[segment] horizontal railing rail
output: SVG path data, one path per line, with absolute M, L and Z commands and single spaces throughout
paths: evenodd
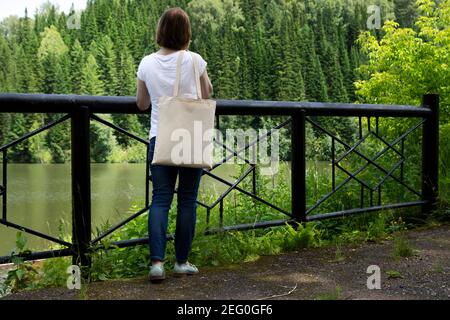
M 306 116 L 319 116 L 390 117 L 428 117 L 431 113 L 430 109 L 406 105 L 361 104 L 339 103 L 304 102 L 266 101 L 231 100 L 217 100 L 217 107 L 216 111 L 218 115 L 289 115 L 300 110 L 304 110 Z M 136 97 L 115 97 L 93 96 L 30 94 L 0 94 L 1 112 L 22 113 L 69 113 L 81 106 L 89 107 L 91 113 L 106 114 L 137 114 L 144 113 L 136 107 Z
M 291 209 L 287 210 L 265 199 L 257 193 L 256 180 L 256 166 L 242 155 L 245 151 L 271 136 L 272 131 L 257 137 L 238 150 L 232 150 L 219 141 L 214 142 L 229 154 L 214 164 L 212 171 L 204 169 L 203 173 L 226 186 L 226 190 L 209 204 L 198 201 L 199 205 L 206 209 L 207 235 L 227 231 L 257 229 L 299 223 L 383 210 L 413 207 L 421 207 L 424 214 L 433 209 L 438 197 L 439 96 L 430 94 L 423 96 L 422 106 L 305 102 L 217 100 L 217 126 L 221 115 L 288 116 L 283 121 L 272 129 L 281 129 L 290 124 L 291 182 Z M 149 194 L 149 185 L 152 179 L 148 163 L 148 138 L 142 138 L 102 118 L 97 114 L 146 114 L 137 108 L 135 97 L 111 97 L 66 95 L 22 94 L 6 93 L 0 95 L 0 113 L 61 113 L 60 118 L 1 146 L 0 151 L 3 169 L 3 178 L 0 184 L 0 197 L 2 201 L 2 212 L 0 224 L 23 231 L 61 246 L 58 250 L 28 253 L 24 258 L 28 260 L 72 255 L 74 264 L 90 265 L 90 251 L 103 248 L 102 240 L 109 236 L 128 223 L 148 211 L 150 205 Z M 72 243 L 14 223 L 8 219 L 7 206 L 7 196 L 9 188 L 7 181 L 8 150 L 26 140 L 69 120 L 71 125 L 72 229 Z M 95 121 L 147 146 L 147 161 L 145 179 L 145 206 L 93 239 L 91 233 L 90 127 L 90 121 Z M 306 188 L 306 128 L 307 123 L 331 139 L 331 159 L 332 175 L 331 190 L 307 207 Z M 259 221 L 234 225 L 224 225 L 224 200 L 234 190 L 286 218 L 270 221 Z M 403 179 L 405 162 L 404 143 L 418 128 L 422 128 L 422 167 L 421 190 L 417 190 Z M 360 207 L 324 213 L 315 212 L 318 207 L 351 182 L 356 182 L 360 187 Z M 359 117 L 359 137 L 355 143 L 348 142 L 317 123 L 314 118 L 319 116 L 332 117 Z M 387 141 L 379 132 L 379 118 L 418 118 L 413 126 L 391 141 Z M 412 194 L 417 199 L 396 203 L 381 203 L 382 188 L 388 179 Z M 235 156 L 250 167 L 232 182 L 216 175 L 213 171 Z M 358 176 L 370 166 L 384 175 L 375 186 L 371 186 Z M 368 156 L 358 148 L 370 138 L 378 140 L 384 147 L 374 155 Z M 355 155 L 366 163 L 353 171 L 344 167 L 342 163 L 348 155 Z M 126 247 L 148 243 L 148 237 L 110 242 L 113 246 Z M 391 151 L 399 158 L 391 167 L 385 168 L 376 161 Z M 209 228 L 211 211 L 219 207 L 219 227 Z M 252 191 L 241 186 L 243 179 L 252 178 Z M 338 183 L 336 179 L 336 171 L 342 172 L 347 178 Z M 367 118 L 367 133 L 363 135 L 362 118 Z M 12 256 L 0 257 L 0 263 L 11 262 Z M 370 205 L 365 207 L 364 200 L 366 192 L 369 196 Z M 338 143 L 346 150 L 338 155 L 337 148 Z M 399 170 L 400 176 L 394 175 Z M 168 235 L 169 240 L 174 236 Z

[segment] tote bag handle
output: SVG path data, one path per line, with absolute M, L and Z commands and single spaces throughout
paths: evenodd
M 178 57 L 177 61 L 176 78 L 174 86 L 173 96 L 176 97 L 178 96 L 180 92 L 181 72 L 181 64 L 184 56 L 185 50 L 181 50 Z M 198 99 L 202 99 L 201 92 L 201 88 L 199 71 L 199 67 L 197 57 L 191 52 L 189 52 L 191 56 L 193 62 L 194 68 L 194 74 L 196 83 L 197 97 Z

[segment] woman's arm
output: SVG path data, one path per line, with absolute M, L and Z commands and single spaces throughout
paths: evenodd
M 151 101 L 149 93 L 144 81 L 138 79 L 137 82 L 137 104 L 138 108 L 142 111 L 146 111 L 150 106 Z
M 203 99 L 207 99 L 210 98 L 213 92 L 213 87 L 209 78 L 207 71 L 205 70 L 203 74 L 201 75 L 200 79 L 201 85 L 202 97 Z

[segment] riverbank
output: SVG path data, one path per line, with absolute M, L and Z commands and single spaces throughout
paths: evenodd
M 410 256 L 397 256 L 398 244 L 395 235 L 391 240 L 355 245 L 345 245 L 341 247 L 309 248 L 278 255 L 262 257 L 256 261 L 242 264 L 222 267 L 203 267 L 200 275 L 181 279 L 172 277 L 169 273 L 167 281 L 157 285 L 149 283 L 145 276 L 128 280 L 117 280 L 92 283 L 84 287 L 79 291 L 72 291 L 65 288 L 54 288 L 23 291 L 2 298 L 16 300 L 24 299 L 28 300 L 107 299 L 253 299 L 329 299 L 450 299 L 450 225 L 418 230 L 406 231 L 404 236 L 411 251 Z M 367 268 L 372 265 L 379 266 L 381 273 L 381 289 L 369 290 L 366 285 L 368 277 Z

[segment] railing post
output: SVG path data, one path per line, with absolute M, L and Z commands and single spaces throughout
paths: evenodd
M 292 116 L 291 139 L 291 192 L 292 192 L 291 196 L 292 214 L 295 220 L 299 222 L 306 222 L 306 165 L 305 142 L 305 110 L 299 110 L 301 111 L 294 112 Z
M 71 124 L 71 163 L 72 185 L 72 236 L 74 248 L 73 262 L 74 266 L 79 264 L 83 267 L 89 267 L 91 262 L 88 252 L 91 239 L 91 210 L 90 175 L 90 111 L 88 107 L 81 106 L 72 113 Z
M 422 142 L 422 197 L 427 203 L 422 206 L 422 213 L 427 213 L 434 209 L 438 196 L 439 161 L 439 95 L 435 94 L 428 94 L 423 96 L 422 106 L 430 109 L 432 113 L 427 118 L 423 125 Z

